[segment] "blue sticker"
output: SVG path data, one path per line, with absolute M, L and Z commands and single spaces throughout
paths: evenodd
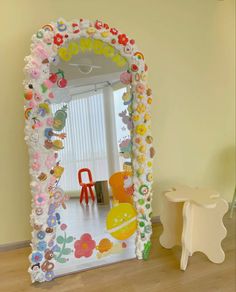
M 51 271 L 49 271 L 45 273 L 45 278 L 47 281 L 51 281 L 54 277 L 54 273 Z
M 45 238 L 45 234 L 46 235 L 44 231 L 39 231 L 37 234 L 37 238 L 41 240 Z
M 49 227 L 53 227 L 57 224 L 57 220 L 56 216 L 50 215 L 47 221 L 47 223 Z
M 40 251 L 44 251 L 46 249 L 47 245 L 48 244 L 44 241 L 39 241 L 37 245 L 37 249 Z
M 32 258 L 32 262 L 37 263 L 41 261 L 42 261 L 43 257 L 43 255 L 39 252 L 34 252 L 32 255 L 31 260 Z

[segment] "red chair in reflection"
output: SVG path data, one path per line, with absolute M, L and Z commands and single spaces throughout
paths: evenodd
M 92 175 L 90 169 L 86 168 L 83 168 L 78 171 L 78 180 L 81 187 L 82 187 L 80 197 L 80 202 L 81 204 L 83 200 L 85 197 L 85 201 L 87 205 L 89 200 L 88 195 L 89 191 L 92 201 L 95 201 L 95 198 L 94 193 L 92 188 L 94 185 L 94 183 L 92 179 Z M 84 183 L 82 180 L 82 173 L 87 173 L 89 181 L 89 182 Z

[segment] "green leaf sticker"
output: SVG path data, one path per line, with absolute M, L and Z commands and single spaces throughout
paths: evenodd
M 73 251 L 69 248 L 65 248 L 65 250 L 64 248 L 62 252 L 63 254 L 64 255 L 68 255 Z
M 70 243 L 73 242 L 74 239 L 73 236 L 69 236 L 66 240 L 66 243 Z
M 59 244 L 63 244 L 64 243 L 64 239 L 63 236 L 58 236 L 57 239 L 57 243 Z
M 66 263 L 67 261 L 67 259 L 65 258 L 57 258 L 57 260 L 56 258 L 57 262 L 62 263 Z

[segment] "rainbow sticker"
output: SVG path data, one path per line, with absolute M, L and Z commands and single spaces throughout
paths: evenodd
M 137 52 L 133 55 L 136 56 L 140 61 L 140 59 L 144 60 L 144 56 L 141 52 Z
M 46 31 L 53 31 L 53 26 L 51 24 L 47 24 L 43 26 L 42 29 L 44 29 Z
M 24 113 L 25 119 L 27 119 L 28 121 L 32 108 L 27 108 Z

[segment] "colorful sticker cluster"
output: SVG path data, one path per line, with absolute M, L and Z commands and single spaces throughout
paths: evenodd
M 26 64 L 25 68 L 26 78 L 24 82 L 25 116 L 25 140 L 29 147 L 32 201 L 31 223 L 33 227 L 32 238 L 32 252 L 29 257 L 31 264 L 29 270 L 33 282 L 40 282 L 53 280 L 55 261 L 62 263 L 67 261 L 67 256 L 74 252 L 74 257 L 89 256 L 93 250 L 98 249 L 98 259 L 114 252 L 118 252 L 125 247 L 125 243 L 114 244 L 107 239 L 102 241 L 97 246 L 89 234 L 84 234 L 78 240 L 66 234 L 66 226 L 60 219 L 61 208 L 66 208 L 65 202 L 68 198 L 58 184 L 64 169 L 59 163 L 57 152 L 63 148 L 63 141 L 66 137 L 66 133 L 61 132 L 65 126 L 67 114 L 67 107 L 65 106 L 52 115 L 50 104 L 55 97 L 52 91 L 52 87 L 65 88 L 67 84 L 63 71 L 50 72 L 50 64 L 56 64 L 61 60 L 69 60 L 71 55 L 84 48 L 91 47 L 95 53 L 101 53 L 107 56 L 120 67 L 128 63 L 129 70 L 121 74 L 121 80 L 124 84 L 131 85 L 132 105 L 129 112 L 122 112 L 120 116 L 128 129 L 132 131 L 132 161 L 134 201 L 137 214 L 127 226 L 132 230 L 134 224 L 138 225 L 136 240 L 136 254 L 139 259 L 147 258 L 150 250 L 151 223 L 152 175 L 152 160 L 154 153 L 150 131 L 150 105 L 152 101 L 152 92 L 147 83 L 147 67 L 145 63 L 143 54 L 137 50 L 134 40 L 130 38 L 125 34 L 103 22 L 99 21 L 92 22 L 84 19 L 68 22 L 60 18 L 58 21 L 45 25 L 32 37 L 31 54 L 25 58 Z M 110 226 L 111 234 L 120 237 L 122 229 Z M 131 104 L 131 96 L 122 96 L 125 103 Z M 75 40 L 79 41 L 80 46 L 75 45 Z M 128 140 L 122 146 L 129 146 Z M 62 230 L 65 235 L 59 235 Z M 127 164 L 127 168 L 132 166 Z

